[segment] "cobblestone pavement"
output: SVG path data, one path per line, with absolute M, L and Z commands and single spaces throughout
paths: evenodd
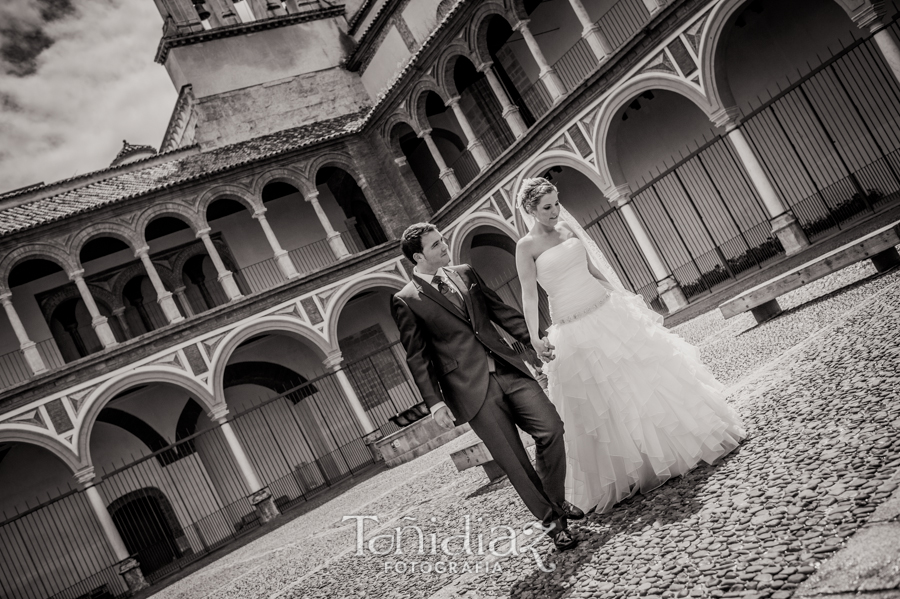
M 716 310 L 677 327 L 677 332 L 699 347 L 706 362 L 729 388 L 729 400 L 742 414 L 751 437 L 737 450 L 714 466 L 703 466 L 645 496 L 638 496 L 572 527 L 581 543 L 575 550 L 557 554 L 545 538 L 523 533 L 530 516 L 505 480 L 490 485 L 480 468 L 456 473 L 448 454 L 475 441 L 471 432 L 410 463 L 375 476 L 329 502 L 157 593 L 156 598 L 357 597 L 632 597 L 786 597 L 865 524 L 878 505 L 893 494 L 900 469 L 900 367 L 900 271 L 877 277 L 870 265 L 861 263 L 785 296 L 779 301 L 787 313 L 758 327 L 748 313 L 725 322 Z M 449 551 L 463 551 L 462 532 L 468 514 L 472 554 L 447 557 L 439 546 L 445 540 Z M 345 515 L 378 517 L 364 522 L 366 540 L 357 552 L 357 520 L 342 521 Z M 505 524 L 518 534 L 511 547 L 507 529 L 490 529 Z M 417 530 L 421 531 L 425 556 L 421 555 Z M 395 541 L 397 527 L 403 527 L 400 544 Z M 501 560 L 491 554 L 515 553 Z

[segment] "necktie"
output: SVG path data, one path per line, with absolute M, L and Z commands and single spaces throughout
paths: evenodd
M 442 275 L 437 275 L 433 278 L 437 284 L 439 290 L 456 308 L 465 313 L 464 305 L 461 297 L 451 287 L 448 281 Z

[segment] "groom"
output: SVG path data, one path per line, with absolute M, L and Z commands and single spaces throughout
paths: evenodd
M 566 462 L 563 425 L 559 415 L 523 362 L 501 338 L 491 323 L 496 323 L 526 347 L 531 345 L 524 318 L 518 311 L 506 305 L 469 265 L 449 266 L 448 246 L 435 226 L 427 222 L 409 226 L 403 234 L 401 246 L 405 256 L 416 265 L 411 282 L 392 297 L 391 309 L 407 354 L 407 360 L 414 379 L 435 420 L 445 429 L 467 422 L 483 441 L 528 508 L 543 524 L 558 550 L 570 549 L 577 543 L 567 529 L 567 519 L 582 519 L 585 513 L 564 499 L 564 486 Z M 535 438 L 537 471 L 533 468 L 516 429 L 516 425 Z M 552 355 L 549 349 L 543 358 L 550 359 Z

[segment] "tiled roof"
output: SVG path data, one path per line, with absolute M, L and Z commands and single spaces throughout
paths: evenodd
M 131 144 L 126 141 L 128 140 L 123 140 L 123 146 L 112 163 L 112 167 L 116 165 L 121 161 L 134 154 L 151 153 L 155 155 L 157 153 L 156 149 L 151 146 L 147 145 Z
M 142 169 L 120 174 L 111 173 L 109 178 L 63 193 L 0 210 L 0 236 L 27 229 L 99 208 L 103 206 L 189 181 L 198 177 L 225 170 L 256 160 L 357 131 L 362 125 L 364 111 L 291 129 L 155 165 Z
M 380 94 L 373 108 L 337 118 L 279 132 L 231 145 L 111 177 L 65 193 L 0 210 L 0 236 L 31 228 L 98 208 L 116 202 L 186 182 L 204 175 L 219 172 L 257 160 L 361 130 L 375 114 L 378 108 L 386 101 L 391 92 L 404 78 L 464 4 L 471 0 L 458 0 L 393 80 Z M 19 189 L 14 194 L 0 195 L 0 200 L 23 192 Z

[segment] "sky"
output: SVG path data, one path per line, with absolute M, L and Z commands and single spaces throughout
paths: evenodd
M 51 182 L 108 167 L 127 138 L 129 143 L 150 145 L 158 149 L 178 95 L 163 66 L 153 61 L 162 30 L 162 20 L 152 0 L 0 0 L 0 193 L 40 182 Z

